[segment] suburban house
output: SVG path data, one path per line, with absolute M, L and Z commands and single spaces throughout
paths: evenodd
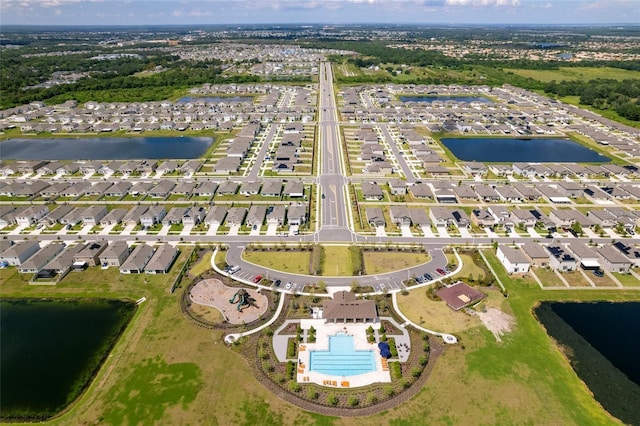
M 333 294 L 332 300 L 327 300 L 323 301 L 322 317 L 326 322 L 341 323 L 376 322 L 378 318 L 375 301 L 371 300 L 356 300 L 356 296 L 352 293 L 347 291 L 340 291 Z
M 267 209 L 267 224 L 270 225 L 274 224 L 280 226 L 281 226 L 285 223 L 286 215 L 286 207 L 283 205 L 277 205 L 271 206 Z
M 10 246 L 1 253 L 0 254 L 0 262 L 4 261 L 13 266 L 19 266 L 36 253 L 40 248 L 38 241 L 30 241 L 20 241 Z
M 127 211 L 127 214 L 122 218 L 122 222 L 126 225 L 137 225 L 140 221 L 140 217 L 150 208 L 146 205 L 138 205 Z
M 366 208 L 366 216 L 367 222 L 370 226 L 377 227 L 383 227 L 387 224 L 383 213 L 381 208 L 375 207 Z
M 167 212 L 164 206 L 150 206 L 140 217 L 140 222 L 142 226 L 147 227 L 151 227 L 157 224 L 162 222 L 167 213 Z
M 261 195 L 265 197 L 280 197 L 282 190 L 283 185 L 281 181 L 277 180 L 269 180 L 264 183 L 262 188 Z
M 162 220 L 162 226 L 170 226 L 176 224 L 181 224 L 184 216 L 188 211 L 190 209 L 187 207 L 172 207 L 167 214 Z
M 247 216 L 246 221 L 246 225 L 250 227 L 257 227 L 257 228 L 261 227 L 265 219 L 267 207 L 263 205 L 252 205 L 249 210 Z
M 18 271 L 21 273 L 38 273 L 43 267 L 57 256 L 64 248 L 66 244 L 60 243 L 50 243 L 39 250 L 18 266 Z
M 15 215 L 15 219 L 19 226 L 30 226 L 36 223 L 41 219 L 46 216 L 49 212 L 47 206 L 43 205 L 33 205 L 26 208 Z
M 183 225 L 188 226 L 193 226 L 197 225 L 202 222 L 206 215 L 206 211 L 204 207 L 200 206 L 192 206 L 183 214 L 182 221 Z
M 409 210 L 406 206 L 400 206 L 394 205 L 390 207 L 389 212 L 390 218 L 393 223 L 398 226 L 412 226 L 412 219 L 411 214 Z
M 287 197 L 295 198 L 299 198 L 304 196 L 304 186 L 302 181 L 297 180 L 287 181 L 283 190 L 283 195 Z
M 521 247 L 522 251 L 529 261 L 531 267 L 546 267 L 549 263 L 549 255 L 547 251 L 539 244 L 535 242 L 525 242 Z
M 91 242 L 82 248 L 78 253 L 73 256 L 73 262 L 81 262 L 85 263 L 89 266 L 93 267 L 101 264 L 100 259 L 101 254 L 107 249 L 108 243 L 104 241 L 97 241 L 95 242 Z
M 111 266 L 120 267 L 128 257 L 131 251 L 129 247 L 125 241 L 114 241 L 106 247 L 106 248 L 99 256 L 99 260 L 101 265 L 106 266 Z
M 362 194 L 365 200 L 376 201 L 382 200 L 384 197 L 384 193 L 380 187 L 377 183 L 367 182 L 362 182 L 361 186 Z
M 106 206 L 102 205 L 93 205 L 83 210 L 81 215 L 81 219 L 84 225 L 89 225 L 94 226 L 99 224 L 101 219 L 105 217 L 107 213 Z
M 100 221 L 100 226 L 106 226 L 115 225 L 121 222 L 128 212 L 128 210 L 124 208 L 116 208 L 109 211 Z
M 287 216 L 287 221 L 289 225 L 298 226 L 302 225 L 302 224 L 306 223 L 307 213 L 307 205 L 300 203 L 298 204 L 293 204 L 288 207 Z
M 142 244 L 135 247 L 131 253 L 120 267 L 120 274 L 139 274 L 143 272 L 145 267 L 153 255 L 154 253 L 154 248 L 146 244 Z
M 599 269 L 600 265 L 599 261 L 599 257 L 595 249 L 593 249 L 584 243 L 580 242 L 573 242 L 565 246 L 579 261 L 581 269 L 588 270 Z
M 225 225 L 230 227 L 236 225 L 242 225 L 247 214 L 247 209 L 244 207 L 233 207 L 228 209 Z
M 209 226 L 218 226 L 222 225 L 227 214 L 227 207 L 225 206 L 217 205 L 210 208 L 203 222 Z
M 499 245 L 496 251 L 496 255 L 509 274 L 518 273 L 525 273 L 529 271 L 531 264 L 529 260 L 523 252 L 519 248 L 515 248 L 505 245 Z
M 144 268 L 144 272 L 148 274 L 166 274 L 170 269 L 179 253 L 178 249 L 169 244 L 161 244 L 155 251 L 155 252 Z
M 601 261 L 601 264 L 603 268 L 610 272 L 625 273 L 629 272 L 632 265 L 631 260 L 611 245 L 604 245 L 604 246 L 597 248 L 596 251 Z
M 640 248 L 637 248 L 631 245 L 628 245 L 621 241 L 613 243 L 613 247 L 618 250 L 631 261 L 633 265 L 637 267 L 640 266 Z
M 553 269 L 561 271 L 576 271 L 578 263 L 575 257 L 570 253 L 562 246 L 560 245 L 546 246 L 547 251 L 551 254 L 549 266 Z

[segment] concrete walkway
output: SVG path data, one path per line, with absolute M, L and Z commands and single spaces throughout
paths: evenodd
M 392 295 L 392 302 L 394 309 L 399 316 L 405 321 L 401 326 L 404 327 L 410 325 L 421 331 L 434 335 L 442 337 L 444 342 L 448 344 L 457 344 L 457 338 L 453 335 L 432 330 L 424 328 L 413 322 L 400 310 L 397 301 L 397 296 L 398 292 L 394 292 Z M 458 264 L 457 268 L 450 273 L 436 280 L 410 287 L 412 290 L 416 288 L 425 286 L 437 281 L 441 281 L 443 279 L 454 275 L 461 271 L 463 266 L 461 257 L 454 248 L 454 253 L 456 257 Z

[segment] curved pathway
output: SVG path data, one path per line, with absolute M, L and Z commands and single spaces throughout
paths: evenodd
M 450 334 L 439 332 L 424 328 L 413 322 L 405 315 L 401 311 L 397 303 L 397 292 L 392 293 L 392 301 L 394 309 L 398 315 L 405 321 L 403 326 L 410 325 L 421 331 L 434 335 L 442 337 L 444 342 L 448 344 L 453 344 L 457 343 L 457 338 Z M 458 262 L 458 265 L 456 269 L 448 274 L 430 282 L 412 286 L 412 289 L 426 286 L 442 280 L 446 278 L 454 275 L 461 271 L 462 267 L 462 259 L 454 248 L 454 253 Z
M 264 324 L 258 327 L 248 331 L 240 333 L 233 333 L 229 334 L 224 337 L 224 341 L 229 344 L 231 344 L 236 341 L 241 337 L 250 335 L 258 332 L 268 327 L 277 320 L 281 313 L 285 302 L 285 296 L 280 296 L 279 304 L 276 310 L 271 319 Z M 222 275 L 230 276 L 228 274 L 218 268 L 215 262 L 216 255 L 218 251 L 217 247 L 212 254 L 211 261 L 211 266 L 213 270 Z M 271 289 L 268 287 L 255 284 L 254 285 L 260 288 Z

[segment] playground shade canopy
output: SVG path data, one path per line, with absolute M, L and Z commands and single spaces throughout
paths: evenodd
M 378 348 L 380 352 L 381 357 L 389 359 L 391 356 L 390 348 L 388 343 L 386 342 L 379 342 L 378 344 Z

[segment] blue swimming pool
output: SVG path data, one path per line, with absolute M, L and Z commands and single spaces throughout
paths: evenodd
M 355 350 L 353 336 L 343 335 L 336 335 L 329 337 L 329 351 L 311 351 L 309 370 L 317 372 L 337 376 L 352 376 L 374 371 L 376 369 L 373 350 Z

